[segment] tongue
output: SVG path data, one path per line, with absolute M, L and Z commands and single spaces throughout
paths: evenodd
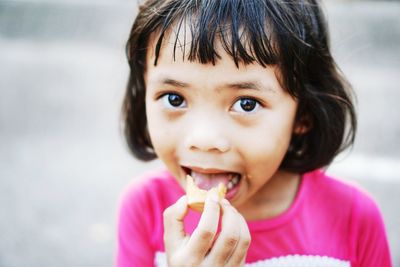
M 195 172 L 196 171 L 192 171 L 191 175 L 193 178 L 197 186 L 201 189 L 208 190 L 219 185 L 221 183 L 223 183 L 226 187 L 233 174 L 229 173 L 207 174 Z

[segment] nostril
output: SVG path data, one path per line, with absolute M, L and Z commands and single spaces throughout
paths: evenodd
M 204 138 L 198 137 L 195 139 L 192 138 L 187 140 L 186 145 L 187 149 L 192 150 L 190 151 L 217 152 L 224 153 L 228 151 L 229 151 L 231 146 L 229 141 L 225 139 L 221 138 L 210 138 L 206 136 L 202 137 Z
M 226 152 L 230 150 L 230 142 L 228 140 L 224 139 L 219 139 L 218 141 L 217 139 L 216 145 L 216 149 L 217 149 L 221 152 Z
M 213 146 L 192 146 L 191 145 L 190 150 L 194 151 L 211 152 L 215 152 L 224 153 L 228 151 L 229 150 L 228 146 L 224 145 L 217 145 Z

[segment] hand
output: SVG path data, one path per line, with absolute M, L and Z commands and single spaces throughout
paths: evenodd
M 185 233 L 183 224 L 183 220 L 188 211 L 187 201 L 186 196 L 181 197 L 177 202 L 165 210 L 164 215 L 164 240 L 168 262 L 168 266 L 172 267 L 191 266 L 244 266 L 245 259 L 251 238 L 248 227 L 244 219 L 238 211 L 225 199 L 219 203 L 217 195 L 208 194 L 204 209 L 198 225 L 191 236 Z M 217 230 L 220 213 L 222 217 L 221 226 L 221 231 L 217 237 Z

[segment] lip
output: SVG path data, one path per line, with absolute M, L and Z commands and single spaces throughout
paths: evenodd
M 181 167 L 184 171 L 186 174 L 190 174 L 190 171 L 193 171 L 205 174 L 210 174 L 229 173 L 236 173 L 240 174 L 239 172 L 232 170 L 227 169 L 223 169 L 208 167 L 207 168 L 195 166 L 187 165 L 181 165 Z
M 184 174 L 184 176 L 192 174 L 191 173 L 191 171 L 193 171 L 205 174 L 213 174 L 228 173 L 232 173 L 239 174 L 241 178 L 243 177 L 242 173 L 228 169 L 224 169 L 208 167 L 207 168 L 190 165 L 181 165 L 181 169 L 183 170 Z M 239 183 L 233 188 L 227 191 L 227 193 L 225 197 L 230 201 L 236 197 L 240 190 L 241 184 L 242 186 L 243 179 L 240 179 Z

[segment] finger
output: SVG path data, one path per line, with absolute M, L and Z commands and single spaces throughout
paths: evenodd
M 210 191 L 207 196 L 204 207 L 204 210 L 201 216 L 199 223 L 197 227 L 193 232 L 188 242 L 187 247 L 188 251 L 200 259 L 203 259 L 208 252 L 211 247 L 215 237 L 218 227 L 219 218 L 220 212 L 220 208 L 218 195 L 216 191 Z
M 207 257 L 209 257 L 211 262 L 215 262 L 219 266 L 225 266 L 225 264 L 234 252 L 241 237 L 240 235 L 241 233 L 241 221 L 239 213 L 230 204 L 225 198 L 221 203 L 222 212 L 221 231 L 210 253 Z
M 180 245 L 187 235 L 184 230 L 183 220 L 186 215 L 188 211 L 187 200 L 186 196 L 182 196 L 177 202 L 166 209 L 163 214 L 164 224 L 164 241 L 165 247 L 167 251 L 173 251 Z
M 244 263 L 246 258 L 247 252 L 251 242 L 251 237 L 249 229 L 247 223 L 243 217 L 240 213 L 237 213 L 239 219 L 240 231 L 240 238 L 234 250 L 227 263 L 227 266 L 244 266 Z

